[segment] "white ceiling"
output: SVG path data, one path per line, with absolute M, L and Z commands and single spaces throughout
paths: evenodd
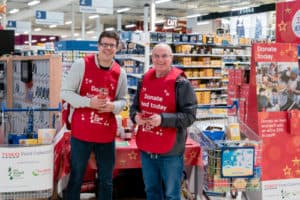
M 55 12 L 64 12 L 64 20 L 67 21 L 72 20 L 72 4 L 74 5 L 75 15 L 75 32 L 81 34 L 82 20 L 82 14 L 79 10 L 79 0 L 41 0 L 41 3 L 32 7 L 28 7 L 27 3 L 31 0 L 7 0 L 7 12 L 14 8 L 20 9 L 19 13 L 11 14 L 7 13 L 7 20 L 28 21 L 32 21 L 32 30 L 38 27 L 42 28 L 42 31 L 38 32 L 32 32 L 32 34 L 50 34 L 61 35 L 65 34 L 70 36 L 71 32 L 71 25 L 58 26 L 56 29 L 49 29 L 49 27 L 45 25 L 40 25 L 35 23 L 35 10 L 43 10 Z M 278 2 L 275 0 L 172 0 L 172 1 L 156 5 L 157 18 L 161 18 L 167 16 L 183 17 L 191 13 L 201 13 L 205 14 L 211 12 L 219 12 L 231 10 L 233 8 L 249 6 L 257 6 L 264 4 Z M 117 24 L 117 17 L 116 10 L 120 8 L 129 7 L 132 9 L 122 14 L 122 24 L 124 25 L 138 21 L 142 21 L 144 17 L 144 6 L 146 3 L 150 4 L 152 0 L 113 0 L 114 8 L 114 15 L 100 15 L 100 23 L 104 25 L 104 28 L 112 26 L 116 28 Z M 86 13 L 85 22 L 85 31 L 95 30 L 97 20 L 88 18 L 91 14 Z

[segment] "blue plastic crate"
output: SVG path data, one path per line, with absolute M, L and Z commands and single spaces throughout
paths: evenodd
M 225 132 L 223 131 L 212 131 L 204 130 L 203 133 L 210 139 L 214 141 L 217 140 L 224 140 L 225 138 Z

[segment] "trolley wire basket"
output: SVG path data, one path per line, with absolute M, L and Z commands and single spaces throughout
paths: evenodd
M 60 116 L 61 108 L 60 104 L 57 108 L 6 108 L 4 103 L 2 104 L 1 115 L 1 128 L 0 137 L 1 135 L 0 146 L 1 163 L 0 170 L 1 177 L 0 184 L 0 200 L 21 200 L 44 199 L 50 199 L 52 196 L 54 191 L 53 184 L 53 173 L 54 167 L 53 163 L 54 153 L 53 151 L 54 147 L 52 143 L 48 144 L 37 144 L 33 145 L 27 144 L 16 144 L 15 139 L 24 139 L 21 135 L 25 135 L 30 138 L 34 138 L 39 128 L 60 128 Z
M 203 194 L 206 199 L 210 199 L 209 196 L 221 196 L 225 197 L 229 192 L 234 199 L 238 193 L 241 193 L 248 191 L 260 191 L 261 189 L 260 181 L 261 173 L 261 147 L 262 143 L 260 137 L 250 128 L 243 122 L 239 120 L 238 114 L 238 102 L 234 101 L 232 105 L 228 106 L 199 106 L 198 109 L 208 109 L 215 108 L 236 109 L 236 115 L 225 118 L 216 122 L 214 119 L 208 119 L 203 123 L 194 124 L 191 130 L 189 131 L 190 137 L 200 144 L 202 151 L 202 156 L 204 167 Z M 233 121 L 235 125 L 238 124 L 240 135 L 238 139 L 230 139 L 226 138 L 229 126 L 232 125 Z M 215 124 L 221 124 L 219 127 Z M 216 131 L 213 127 L 217 127 Z

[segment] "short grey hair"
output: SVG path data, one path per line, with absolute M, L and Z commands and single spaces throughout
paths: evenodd
M 156 50 L 158 48 L 163 48 L 167 49 L 171 56 L 173 54 L 172 49 L 169 44 L 165 43 L 160 43 L 158 44 L 157 44 L 153 47 L 152 52 Z

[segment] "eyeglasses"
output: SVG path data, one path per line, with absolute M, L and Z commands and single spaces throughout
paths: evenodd
M 171 57 L 171 55 L 165 54 L 161 55 L 155 54 L 153 54 L 153 58 L 157 59 L 162 58 L 162 59 L 166 59 L 170 57 Z
M 112 49 L 116 47 L 116 44 L 100 43 L 99 45 L 104 48 L 108 48 Z

